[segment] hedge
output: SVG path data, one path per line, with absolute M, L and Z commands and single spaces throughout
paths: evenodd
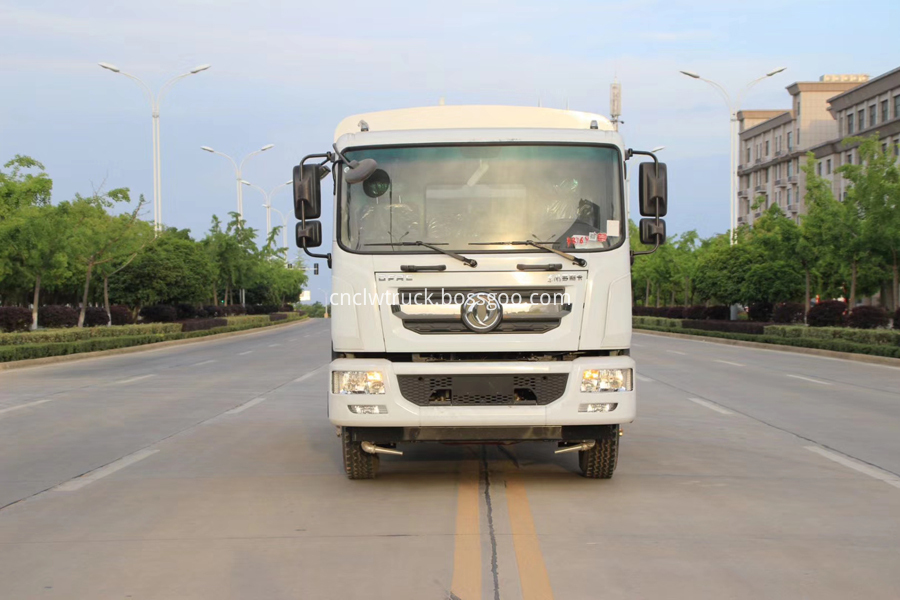
M 854 307 L 847 317 L 847 324 L 851 327 L 862 329 L 874 329 L 887 326 L 891 317 L 885 309 L 877 306 L 870 306 L 862 305 Z
M 23 331 L 27 331 L 32 323 L 32 312 L 29 308 L 10 306 L 4 306 L 0 308 L 0 331 L 10 332 Z
M 842 327 L 825 327 L 785 326 L 775 325 L 765 327 L 765 334 L 781 338 L 793 338 L 821 339 L 830 340 L 835 339 L 864 344 L 887 345 L 900 346 L 900 331 L 883 329 L 878 330 L 864 329 L 854 329 Z
M 191 319 L 180 322 L 182 332 L 202 331 L 216 328 L 227 327 L 228 325 L 227 319 L 223 318 L 208 318 L 204 319 Z
M 251 323 L 256 323 L 260 325 L 264 325 L 270 323 L 270 319 L 268 315 L 246 315 L 228 316 L 227 318 L 228 326 L 233 325 Z
M 765 331 L 765 324 L 761 323 L 745 321 L 711 320 L 703 321 L 684 321 L 681 327 L 710 331 L 715 331 L 737 333 L 751 335 L 762 335 Z
M 244 320 L 237 324 L 205 330 L 188 332 L 146 333 L 142 335 L 128 335 L 52 343 L 8 345 L 0 347 L 0 362 L 38 358 L 120 348 L 147 344 L 164 341 L 185 339 L 256 328 L 272 324 L 266 314 L 264 322 Z M 160 324 L 148 326 L 131 326 L 140 328 L 155 327 L 181 328 L 181 324 Z M 108 331 L 116 328 L 99 328 L 74 331 Z M 285 321 L 297 321 L 305 317 L 290 315 Z
M 644 325 L 657 327 L 680 328 L 682 325 L 682 321 L 680 320 L 648 316 L 632 316 L 633 325 Z
M 59 305 L 47 305 L 39 307 L 38 318 L 38 325 L 41 327 L 51 328 L 74 327 L 78 324 L 79 310 L 69 306 Z
M 641 329 L 657 331 L 688 334 L 700 336 L 756 342 L 776 345 L 811 348 L 841 352 L 855 353 L 896 358 L 900 358 L 900 347 L 887 345 L 865 344 L 839 339 L 796 338 L 767 335 L 755 335 L 679 328 L 681 329 L 645 326 Z
M 135 336 L 149 334 L 165 334 L 181 332 L 181 325 L 176 323 L 169 323 L 165 324 L 149 324 L 86 328 L 44 329 L 30 332 L 10 333 L 0 334 L 0 346 L 72 342 L 91 339 Z

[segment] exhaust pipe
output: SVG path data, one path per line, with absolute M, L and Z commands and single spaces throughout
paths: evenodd
M 383 454 L 396 455 L 400 456 L 403 455 L 403 452 L 395 449 L 386 448 L 382 447 L 376 445 L 371 442 L 363 441 L 361 445 L 362 450 L 368 453 L 373 454 Z
M 583 443 L 569 446 L 562 447 L 555 451 L 555 454 L 565 453 L 577 451 L 584 451 L 590 449 L 596 445 L 596 441 L 588 441 Z

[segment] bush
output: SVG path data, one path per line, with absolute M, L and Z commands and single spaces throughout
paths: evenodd
M 889 324 L 889 316 L 886 310 L 880 307 L 874 306 L 856 306 L 850 313 L 847 318 L 847 323 L 850 327 L 860 329 L 873 329 L 885 327 Z
M 210 318 L 223 317 L 227 315 L 223 306 L 210 305 L 206 305 L 197 310 L 199 318 Z
M 153 323 L 170 323 L 176 321 L 177 317 L 177 312 L 175 307 L 166 305 L 152 305 L 141 308 L 140 315 L 144 322 Z
M 684 319 L 685 307 L 667 307 L 664 312 L 664 317 L 672 319 Z
M 823 301 L 813 306 L 809 311 L 807 315 L 807 324 L 811 327 L 836 327 L 844 324 L 844 315 L 848 306 L 844 302 L 838 301 Z
M 110 306 L 110 312 L 113 326 L 129 325 L 134 323 L 134 320 L 132 312 L 127 306 L 117 305 Z
M 898 308 L 898 310 L 894 313 L 893 322 L 893 328 L 897 330 L 900 330 L 900 308 Z
M 704 312 L 704 318 L 710 320 L 715 320 L 720 321 L 730 319 L 730 310 L 728 306 L 721 305 L 707 306 Z
M 38 322 L 39 326 L 49 328 L 56 328 L 73 327 L 77 326 L 79 314 L 79 310 L 69 306 L 57 305 L 47 305 L 39 308 Z
M 188 332 L 208 330 L 219 327 L 228 327 L 228 320 L 224 318 L 199 318 L 187 320 L 181 322 L 182 327 L 181 332 Z
M 801 325 L 797 326 L 766 326 L 766 335 L 793 338 L 822 339 L 836 339 L 865 344 L 876 345 L 882 344 L 900 346 L 900 331 L 895 331 L 884 329 L 854 329 L 846 327 L 822 327 L 814 328 Z
M 800 303 L 787 302 L 776 304 L 773 312 L 772 319 L 775 323 L 802 323 L 804 316 L 804 305 Z
M 750 321 L 757 322 L 771 322 L 774 307 L 771 303 L 765 302 L 751 303 L 748 308 L 748 317 Z
M 279 309 L 277 312 L 288 313 L 296 312 L 292 305 L 287 304 L 283 304 Z
M 224 306 L 222 307 L 225 316 L 234 316 L 246 314 L 246 310 L 244 306 L 239 304 L 231 304 L 233 305 Z
M 109 324 L 109 318 L 104 308 L 100 307 L 87 307 L 85 313 L 84 327 L 90 327 L 105 326 Z
M 246 310 L 246 314 L 251 315 L 265 315 L 273 313 L 278 312 L 280 306 L 272 304 L 259 304 L 255 305 L 247 305 Z
M 749 335 L 761 335 L 765 333 L 765 326 L 757 322 L 720 320 L 708 320 L 704 321 L 698 321 L 682 322 L 682 328 L 689 329 L 738 333 Z
M 706 307 L 701 305 L 694 305 L 684 309 L 684 318 L 694 320 L 701 320 L 705 319 Z
M 255 326 L 264 325 L 270 322 L 268 315 L 238 315 L 228 317 L 227 319 L 229 326 L 234 325 L 250 325 Z
M 173 323 L 164 324 L 148 324 L 87 328 L 42 329 L 37 331 L 6 333 L 0 334 L 0 346 L 11 345 L 70 342 L 88 339 L 113 337 L 132 336 L 150 334 L 165 334 L 181 332 L 181 325 Z
M 27 331 L 32 323 L 32 313 L 31 309 L 20 307 L 0 307 L 0 330 L 6 332 Z
M 634 327 L 645 327 L 643 326 L 656 327 L 680 328 L 682 324 L 682 320 L 672 319 L 668 319 L 660 317 L 633 317 L 632 321 Z
M 181 320 L 192 319 L 198 317 L 198 309 L 194 305 L 186 303 L 180 303 L 175 305 L 176 315 L 177 320 Z

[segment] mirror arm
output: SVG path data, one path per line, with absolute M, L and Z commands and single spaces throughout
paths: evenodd
M 649 151 L 634 150 L 630 148 L 626 152 L 626 161 L 634 155 L 639 155 L 650 156 L 654 160 L 655 168 L 655 176 L 658 177 L 659 175 L 659 163 L 658 159 L 654 153 Z
M 327 265 L 329 269 L 332 267 L 332 257 L 331 253 L 322 254 L 311 252 L 306 246 L 306 241 L 304 238 L 301 248 L 309 257 L 327 259 Z M 301 204 L 301 222 L 303 227 L 306 227 L 305 204 Z M 320 157 L 325 155 L 311 155 L 304 158 L 304 162 L 307 158 L 314 157 Z M 301 165 L 304 163 L 301 160 Z

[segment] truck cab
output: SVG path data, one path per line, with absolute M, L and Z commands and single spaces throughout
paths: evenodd
M 307 157 L 293 172 L 298 245 L 310 255 L 327 259 L 332 270 L 331 323 L 333 349 L 328 392 L 328 417 L 340 432 L 346 474 L 354 479 L 375 477 L 380 454 L 401 454 L 406 443 L 429 442 L 478 443 L 553 442 L 560 452 L 577 452 L 584 476 L 609 479 L 616 468 L 621 425 L 636 418 L 635 364 L 631 357 L 631 251 L 628 236 L 627 159 L 642 152 L 628 150 L 608 119 L 596 114 L 556 109 L 498 106 L 438 106 L 359 114 L 338 124 L 332 151 Z M 655 218 L 641 220 L 641 240 L 656 247 L 664 241 L 665 167 L 653 159 L 641 167 L 641 209 Z M 312 251 L 323 243 L 320 221 L 322 189 L 332 179 L 334 225 L 327 254 Z

